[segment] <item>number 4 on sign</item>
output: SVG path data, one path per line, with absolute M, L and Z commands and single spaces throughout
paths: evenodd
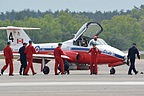
M 13 43 L 14 39 L 12 33 L 12 31 L 9 36 L 9 41 L 10 39 Z

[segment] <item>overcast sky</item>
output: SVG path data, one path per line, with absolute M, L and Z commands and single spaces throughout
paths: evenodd
M 123 9 L 126 11 L 126 10 L 130 10 L 135 7 L 133 6 L 140 7 L 142 5 L 144 5 L 144 0 L 0 0 L 0 12 L 12 11 L 10 10 L 14 9 L 16 11 L 20 11 L 24 9 L 28 9 L 37 11 L 38 9 L 43 12 L 45 12 L 47 10 L 52 10 L 53 12 L 58 10 L 62 10 L 69 9 L 70 11 L 74 11 L 78 12 L 82 11 L 91 12 L 96 12 L 96 10 L 99 11 L 104 12 L 117 10 L 119 11 Z

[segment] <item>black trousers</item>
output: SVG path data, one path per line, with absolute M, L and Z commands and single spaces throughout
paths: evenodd
M 69 71 L 69 66 L 68 61 L 63 59 L 64 65 L 64 71 Z M 61 66 L 59 64 L 58 69 L 61 73 Z
M 20 60 L 21 64 L 19 73 L 22 73 L 23 71 L 23 74 L 25 70 L 27 65 L 27 59 L 25 58 L 21 58 Z
M 132 69 L 135 74 L 137 73 L 135 66 L 135 59 L 130 59 L 130 65 L 129 69 L 128 74 L 131 74 L 132 71 Z

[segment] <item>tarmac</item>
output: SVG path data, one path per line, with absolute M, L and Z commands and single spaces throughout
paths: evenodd
M 136 68 L 139 72 L 136 76 L 135 74 L 131 75 L 127 75 L 127 73 L 129 66 L 125 65 L 115 67 L 116 71 L 116 75 L 110 75 L 109 72 L 110 68 L 105 65 L 99 65 L 99 71 L 98 75 L 89 75 L 89 70 L 70 70 L 70 74 L 68 75 L 54 75 L 54 61 L 49 62 L 48 66 L 50 67 L 50 72 L 48 75 L 44 75 L 40 70 L 40 64 L 38 64 L 34 63 L 34 68 L 37 73 L 36 75 L 32 75 L 31 70 L 29 70 L 29 76 L 27 76 L 19 75 L 19 72 L 20 62 L 16 60 L 14 60 L 14 76 L 9 76 L 8 74 L 9 68 L 5 71 L 3 75 L 0 76 L 0 96 L 51 96 L 144 96 L 144 74 L 139 74 L 144 71 L 144 59 L 140 59 L 142 60 L 136 60 Z M 0 59 L 0 69 L 5 64 L 4 59 Z

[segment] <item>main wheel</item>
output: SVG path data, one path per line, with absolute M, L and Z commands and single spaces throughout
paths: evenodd
M 110 74 L 115 74 L 115 72 L 116 72 L 114 68 L 111 68 L 110 70 Z
M 43 73 L 46 74 L 44 75 L 49 74 L 50 70 L 48 66 L 44 66 L 43 71 Z

